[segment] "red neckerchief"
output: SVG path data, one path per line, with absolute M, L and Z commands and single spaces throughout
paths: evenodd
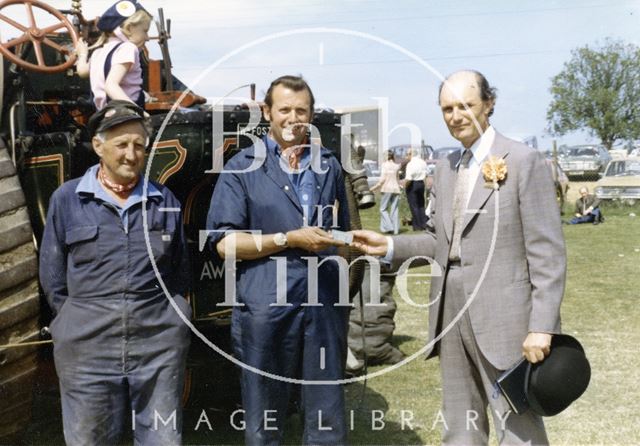
M 299 162 L 304 150 L 308 145 L 308 140 L 306 137 L 302 144 L 290 147 L 282 151 L 281 154 L 288 161 L 290 169 L 299 170 Z
M 119 196 L 123 196 L 124 199 L 128 194 L 137 184 L 139 179 L 138 177 L 130 183 L 124 185 L 113 182 L 108 179 L 104 171 L 100 165 L 97 173 L 98 178 L 102 185 Z

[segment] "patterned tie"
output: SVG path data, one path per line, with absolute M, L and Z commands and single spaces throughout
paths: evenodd
M 471 149 L 464 149 L 458 169 L 454 193 L 454 201 L 453 206 L 454 216 L 452 241 L 449 253 L 449 261 L 460 261 L 460 247 L 462 227 L 464 219 L 467 198 L 469 190 L 470 169 L 468 165 L 472 155 Z

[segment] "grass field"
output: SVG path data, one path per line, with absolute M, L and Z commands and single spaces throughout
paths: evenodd
M 640 276 L 637 269 L 640 264 L 640 207 L 604 206 L 606 222 L 598 226 L 587 224 L 564 227 L 568 254 L 568 271 L 566 291 L 562 309 L 563 331 L 578 337 L 584 346 L 592 368 L 591 384 L 585 394 L 563 413 L 545 420 L 551 444 L 575 445 L 580 444 L 640 444 L 639 419 L 640 386 L 637 382 L 640 363 L 638 356 L 640 341 Z M 441 399 L 440 379 L 437 360 L 425 361 L 420 358 L 399 369 L 369 380 L 362 399 L 363 385 L 355 384 L 347 387 L 349 406 L 354 410 L 355 428 L 350 437 L 351 443 L 364 445 L 439 444 L 441 424 L 437 417 Z M 397 325 L 394 342 L 408 355 L 418 351 L 425 345 L 427 311 L 415 309 L 397 298 L 399 308 L 395 318 Z M 425 302 L 429 287 L 424 278 L 410 278 L 412 295 Z M 378 209 L 373 208 L 362 213 L 363 226 L 373 229 L 378 227 Z M 587 183 L 572 183 L 565 215 L 569 217 L 580 186 Z M 381 416 L 376 410 L 384 412 L 384 428 L 371 417 Z M 408 214 L 405 203 L 402 215 Z M 370 371 L 381 370 L 378 366 Z

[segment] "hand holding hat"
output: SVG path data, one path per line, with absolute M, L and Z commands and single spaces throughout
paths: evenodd
M 591 374 L 590 364 L 580 343 L 574 338 L 568 335 L 555 334 L 551 341 L 550 353 L 543 361 L 533 364 L 524 358 L 520 359 L 513 367 L 501 375 L 496 382 L 498 387 L 515 413 L 520 414 L 529 409 L 542 416 L 553 416 L 564 410 L 584 393 L 589 383 Z
M 581 396 L 587 388 L 590 380 L 591 372 L 590 365 L 582 346 L 576 339 L 568 335 L 553 335 L 550 354 L 542 363 L 530 364 L 525 382 L 527 383 L 525 391 L 531 410 L 543 416 L 553 416 L 566 409 L 570 404 Z

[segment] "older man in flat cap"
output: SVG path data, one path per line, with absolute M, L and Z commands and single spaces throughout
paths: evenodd
M 116 444 L 121 438 L 126 420 L 131 420 L 135 443 L 153 445 L 181 443 L 181 395 L 183 387 L 185 362 L 190 338 L 189 331 L 182 318 L 191 318 L 191 307 L 183 296 L 189 282 L 188 259 L 181 221 L 180 203 L 168 189 L 154 182 L 145 183 L 140 174 L 145 162 L 145 151 L 149 142 L 147 116 L 143 110 L 128 101 L 112 101 L 89 121 L 93 147 L 101 162 L 89 168 L 83 177 L 64 183 L 51 198 L 40 254 L 40 282 L 55 316 L 50 327 L 54 343 L 54 358 L 60 385 L 65 441 L 69 444 Z M 145 239 L 146 232 L 150 245 L 150 252 Z

